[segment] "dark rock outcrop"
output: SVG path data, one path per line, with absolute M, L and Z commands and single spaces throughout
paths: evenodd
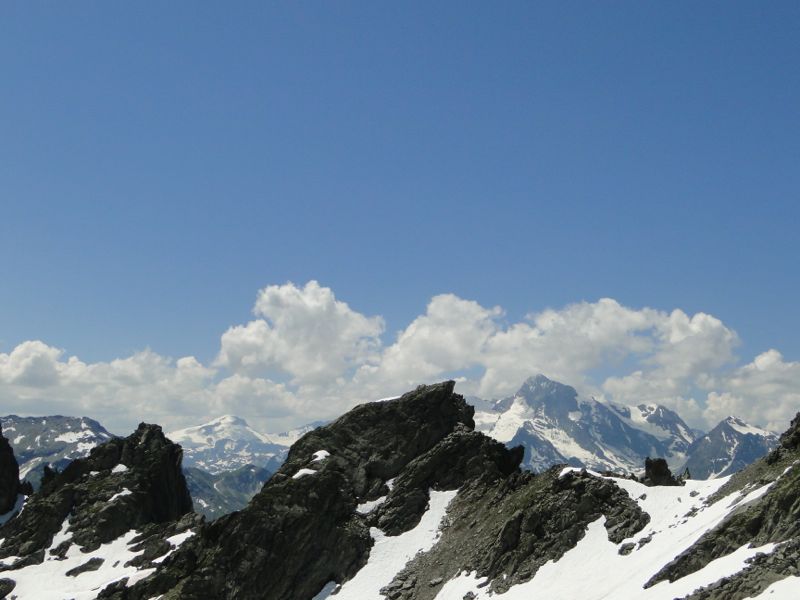
M 392 600 L 432 600 L 439 590 L 429 582 L 448 580 L 456 571 L 476 571 L 480 577 L 488 577 L 492 590 L 504 592 L 512 585 L 529 580 L 546 561 L 558 559 L 584 536 L 588 524 L 604 515 L 609 539 L 616 544 L 637 533 L 649 522 L 649 518 L 628 495 L 610 480 L 599 478 L 584 472 L 574 471 L 561 476 L 562 466 L 557 466 L 540 475 L 523 472 L 494 480 L 474 479 L 467 483 L 450 505 L 440 541 L 431 551 L 412 560 L 383 592 Z
M 12 448 L 8 439 L 3 436 L 1 428 L 0 431 L 0 515 L 8 513 L 14 508 L 20 490 L 19 473 L 19 467 Z
M 430 450 L 411 462 L 397 479 L 385 502 L 371 514 L 368 520 L 370 524 L 376 526 L 389 535 L 396 535 L 414 527 L 419 521 L 429 502 L 429 489 L 451 490 L 459 488 L 468 480 L 494 481 L 505 477 L 518 470 L 523 454 L 523 449 L 518 447 L 509 451 L 504 445 L 459 424 L 454 431 Z
M 667 461 L 663 458 L 653 458 L 647 457 L 645 461 L 645 472 L 642 483 L 649 486 L 677 486 L 682 484 L 672 474 L 668 466 Z
M 104 598 L 146 599 L 160 594 L 187 599 L 300 599 L 313 597 L 329 580 L 345 581 L 366 562 L 372 542 L 365 518 L 356 512 L 357 502 L 387 493 L 385 481 L 397 477 L 413 460 L 429 451 L 461 425 L 473 429 L 473 408 L 453 391 L 453 381 L 421 387 L 395 400 L 362 404 L 329 425 L 310 431 L 291 448 L 285 464 L 274 474 L 244 510 L 223 517 L 205 526 L 168 559 L 155 575 L 131 588 L 107 590 Z
M 61 473 L 46 469 L 40 490 L 28 499 L 23 512 L 3 527 L 2 532 L 5 541 L 0 551 L 0 557 L 17 556 L 34 558 L 50 546 L 53 538 L 68 517 L 72 541 L 86 550 L 93 550 L 132 529 L 139 529 L 151 523 L 171 523 L 192 510 L 192 504 L 181 469 L 182 449 L 165 438 L 160 426 L 143 424 L 128 438 L 117 438 L 93 449 L 87 458 L 74 460 Z

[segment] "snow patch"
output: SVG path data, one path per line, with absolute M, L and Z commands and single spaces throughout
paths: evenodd
M 771 483 L 744 494 L 736 492 L 710 505 L 705 501 L 728 481 L 729 477 L 713 480 L 688 480 L 685 486 L 667 486 L 649 487 L 632 480 L 609 477 L 652 517 L 645 529 L 621 543 L 633 543 L 638 546 L 628 555 L 619 555 L 619 545 L 609 542 L 604 517 L 590 524 L 584 537 L 557 562 L 551 561 L 542 566 L 531 581 L 512 586 L 505 594 L 490 595 L 484 581 L 474 573 L 462 573 L 444 585 L 436 600 L 460 600 L 470 591 L 477 600 L 527 600 L 531 598 L 546 598 L 550 600 L 597 600 L 611 598 L 618 600 L 667 600 L 688 595 L 696 589 L 738 572 L 747 566 L 746 561 L 760 553 L 770 553 L 775 547 L 775 543 L 756 548 L 744 546 L 727 556 L 716 559 L 698 571 L 673 582 L 664 581 L 647 589 L 642 587 L 660 568 L 722 522 L 736 507 L 759 498 L 768 491 Z M 638 545 L 639 540 L 650 537 L 649 543 Z M 578 469 L 564 468 L 561 476 Z
M 302 468 L 296 473 L 291 477 L 294 479 L 298 479 L 304 477 L 304 476 L 313 475 L 317 473 L 315 470 L 306 468 Z
M 375 527 L 371 528 L 370 533 L 374 541 L 367 564 L 350 580 L 342 584 L 334 596 L 335 585 L 327 584 L 323 591 L 315 596 L 315 600 L 325 600 L 329 597 L 333 600 L 365 600 L 381 598 L 380 589 L 389 584 L 400 570 L 418 553 L 430 550 L 440 537 L 440 527 L 448 506 L 458 492 L 454 490 L 445 492 L 431 491 L 428 508 L 415 528 L 397 536 L 388 536 Z
M 329 452 L 325 450 L 319 450 L 313 454 L 312 462 L 318 462 L 324 460 L 330 456 L 330 452 Z
M 123 488 L 123 490 L 113 495 L 108 501 L 109 503 L 114 501 L 119 498 L 124 496 L 131 495 L 132 493 L 129 489 L 125 488 Z
M 365 502 L 357 505 L 356 510 L 359 514 L 368 514 L 387 500 L 387 496 L 383 496 L 374 500 Z

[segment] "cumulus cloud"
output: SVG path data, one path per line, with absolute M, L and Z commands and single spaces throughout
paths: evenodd
M 752 362 L 735 369 L 732 373 L 715 378 L 711 383 L 716 385 L 719 389 L 708 394 L 704 416 L 707 422 L 713 422 L 733 413 L 755 423 L 762 424 L 774 430 L 783 430 L 788 420 L 800 409 L 800 362 L 786 362 L 778 350 L 770 349 L 756 357 Z
M 709 427 L 730 413 L 781 430 L 800 405 L 800 363 L 787 361 L 774 349 L 757 356 L 750 364 L 740 364 L 734 352 L 740 340 L 733 329 L 711 315 L 628 307 L 608 298 L 534 312 L 518 322 L 506 323 L 504 311 L 447 293 L 433 297 L 424 311 L 391 339 L 385 339 L 383 318 L 359 313 L 314 280 L 300 287 L 291 283 L 269 286 L 259 291 L 253 310 L 254 320 L 231 327 L 221 335 L 218 357 L 208 366 L 190 356 L 173 360 L 149 350 L 108 362 L 86 363 L 40 341 L 25 341 L 6 354 L 0 353 L 0 398 L 6 411 L 27 414 L 84 414 L 95 417 L 121 433 L 145 419 L 172 427 L 187 425 L 225 413 L 239 414 L 267 431 L 314 420 L 331 418 L 359 402 L 400 393 L 420 383 L 455 377 L 462 393 L 497 399 L 513 392 L 527 376 L 539 372 L 576 386 L 582 393 L 621 403 L 657 402 L 673 408 L 695 425 Z
M 278 286 L 269 286 L 260 291 L 253 312 L 260 318 L 243 325 L 232 327 L 222 335 L 221 347 L 216 364 L 236 373 L 256 374 L 278 370 L 291 375 L 296 383 L 335 379 L 351 369 L 374 360 L 380 347 L 380 336 L 385 329 L 382 317 L 368 317 L 351 309 L 347 304 L 337 299 L 331 289 L 320 286 L 317 281 L 309 281 L 302 289 L 290 283 Z

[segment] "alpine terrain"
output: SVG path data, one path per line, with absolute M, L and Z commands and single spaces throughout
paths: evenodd
M 777 435 L 749 425 L 731 416 L 708 434 L 688 426 L 677 413 L 661 405 L 645 404 L 626 406 L 580 397 L 573 387 L 537 375 L 528 379 L 514 396 L 494 402 L 478 401 L 481 410 L 476 412 L 475 419 L 479 430 L 511 447 L 521 444 L 525 449 L 524 466 L 534 471 L 541 471 L 560 463 L 595 469 L 628 472 L 640 472 L 646 456 L 664 457 L 671 467 L 682 472 L 688 467 L 692 477 L 700 479 L 732 473 L 766 454 L 777 442 Z
M 90 449 L 109 440 L 114 436 L 95 420 L 85 417 L 53 416 L 39 417 L 22 417 L 15 415 L 0 417 L 3 430 L 9 439 L 21 469 L 21 476 L 38 487 L 45 465 L 49 464 L 53 468 L 62 469 L 74 459 L 86 456 Z
M 292 446 L 285 461 L 244 509 L 207 522 L 191 512 L 191 500 L 181 467 L 182 451 L 155 426 L 142 424 L 132 435 L 105 442 L 58 473 L 47 470 L 41 486 L 0 529 L 0 588 L 9 598 L 204 599 L 208 598 L 297 600 L 442 599 L 689 599 L 796 598 L 800 587 L 800 413 L 773 451 L 734 475 L 705 480 L 674 478 L 663 459 L 646 459 L 642 476 L 604 474 L 563 464 L 537 474 L 521 469 L 524 448 L 510 448 L 475 429 L 474 409 L 447 382 L 421 387 L 397 399 L 360 405 L 335 421 L 305 434 Z M 5 478 L 2 485 L 14 487 L 13 478 Z

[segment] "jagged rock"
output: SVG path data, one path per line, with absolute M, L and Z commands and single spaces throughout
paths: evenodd
M 423 582 L 417 583 L 397 597 L 410 600 L 432 600 L 439 589 L 432 589 L 426 583 L 437 578 L 449 579 L 454 572 L 475 571 L 482 577 L 486 577 L 493 590 L 501 593 L 513 584 L 530 579 L 545 562 L 558 559 L 582 538 L 589 523 L 604 515 L 609 539 L 616 544 L 642 530 L 650 518 L 612 481 L 595 477 L 585 472 L 570 472 L 561 477 L 562 466 L 557 466 L 537 476 L 524 472 L 495 479 L 478 478 L 468 481 L 450 505 L 447 516 L 448 526 L 432 550 L 413 559 L 395 580 Z
M 523 456 L 523 449 L 519 447 L 509 451 L 504 445 L 468 428 L 464 425 L 458 425 L 453 432 L 428 451 L 409 463 L 400 476 L 396 479 L 394 487 L 383 504 L 370 515 L 369 522 L 390 535 L 396 535 L 413 527 L 417 524 L 428 503 L 428 490 L 432 488 L 443 490 L 459 488 L 465 481 L 477 478 L 492 480 L 507 476 L 517 471 Z
M 344 581 L 365 564 L 372 542 L 364 517 L 354 511 L 362 498 L 374 498 L 386 490 L 385 481 L 398 476 L 409 463 L 438 444 L 460 424 L 473 428 L 473 410 L 462 397 L 453 393 L 454 381 L 419 388 L 393 401 L 362 404 L 329 425 L 311 431 L 292 446 L 285 463 L 244 510 L 223 517 L 207 525 L 170 557 L 154 576 L 129 588 L 105 590 L 104 598 L 144 599 L 167 593 L 186 599 L 225 598 L 293 599 L 312 598 L 329 580 Z
M 170 523 L 193 509 L 181 468 L 181 448 L 165 438 L 159 426 L 143 424 L 128 438 L 117 438 L 93 449 L 88 457 L 73 461 L 61 472 L 46 469 L 40 490 L 28 499 L 23 512 L 3 527 L 2 532 L 5 541 L 0 550 L 0 557 L 15 556 L 31 556 L 49 547 L 54 536 L 68 517 L 71 540 L 89 552 L 127 532 L 151 523 Z
M 0 598 L 5 598 L 13 591 L 16 586 L 16 582 L 10 579 L 6 578 L 0 578 Z
M 102 565 L 104 563 L 104 559 L 98 557 L 94 557 L 83 564 L 75 568 L 68 570 L 65 574 L 68 576 L 74 577 L 86 572 L 98 570 Z
M 0 515 L 7 513 L 13 509 L 16 503 L 18 495 L 20 491 L 19 474 L 19 467 L 8 439 L 4 436 L 0 427 Z
M 658 486 L 662 485 L 671 486 L 676 486 L 681 484 L 672 474 L 665 459 L 661 458 L 653 458 L 647 457 L 645 461 L 645 474 L 641 482 L 649 486 Z
M 790 450 L 796 450 L 800 449 L 800 411 L 792 420 L 789 429 L 781 435 L 779 442 L 780 447 Z

